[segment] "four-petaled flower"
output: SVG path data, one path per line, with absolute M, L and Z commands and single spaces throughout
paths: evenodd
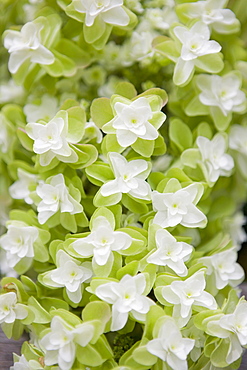
M 242 354 L 243 350 L 242 346 L 247 346 L 247 302 L 241 299 L 233 313 L 222 315 L 218 320 L 212 319 L 214 320 L 208 322 L 207 327 L 207 331 L 209 335 L 216 336 L 219 338 L 230 338 L 229 347 L 226 358 L 226 362 L 230 364 L 238 359 Z
M 146 282 L 144 274 L 141 273 L 133 277 L 127 274 L 118 282 L 111 282 L 103 284 L 97 287 L 95 293 L 98 297 L 108 303 L 112 304 L 112 317 L 111 330 L 116 331 L 122 329 L 125 325 L 128 319 L 128 312 L 137 320 L 142 322 L 145 321 L 146 315 L 150 308 L 150 306 L 154 304 L 152 300 L 144 295 L 144 292 L 146 288 Z
M 41 346 L 45 351 L 45 365 L 48 366 L 54 365 L 58 363 L 60 370 L 70 370 L 75 360 L 76 354 L 76 350 L 77 344 L 84 347 L 90 342 L 93 337 L 94 333 L 94 327 L 92 324 L 85 322 L 76 326 L 75 328 L 71 326 L 61 318 L 58 316 L 54 316 L 51 322 L 51 331 L 42 338 L 40 342 Z
M 64 176 L 61 174 L 52 177 L 47 180 L 47 183 L 39 184 L 36 189 L 37 194 L 41 199 L 39 203 L 37 208 L 38 212 L 38 220 L 40 224 L 44 224 L 49 218 L 59 211 L 62 213 L 67 212 L 73 215 L 79 213 L 83 211 L 82 205 L 71 196 L 67 187 L 65 184 Z
M 73 137 L 70 137 L 68 130 L 68 113 L 65 111 L 60 111 L 52 120 L 47 123 L 28 123 L 26 127 L 26 131 L 29 137 L 34 140 L 33 149 L 34 152 L 40 155 L 40 164 L 43 166 L 49 165 L 54 158 L 66 163 L 74 163 L 78 160 L 78 156 L 69 144 L 71 143 L 75 143 Z
M 57 269 L 52 270 L 47 272 L 43 274 L 42 279 L 42 283 L 48 286 L 55 287 L 66 287 L 66 292 L 70 300 L 75 303 L 79 303 L 82 298 L 83 282 L 90 282 L 93 275 L 90 262 L 85 262 L 81 263 L 77 260 L 71 257 L 65 252 L 62 250 L 57 251 L 56 259 Z
M 107 182 L 101 187 L 100 192 L 102 196 L 109 196 L 114 194 L 118 195 L 116 203 L 121 200 L 123 194 L 128 194 L 133 197 L 139 199 L 147 200 L 151 200 L 151 189 L 149 185 L 145 180 L 147 177 L 150 171 L 149 163 L 142 159 L 132 160 L 128 162 L 125 157 L 112 151 L 109 155 L 109 161 L 111 165 L 115 178 L 115 179 Z
M 21 304 L 22 303 L 17 303 L 17 297 L 16 293 L 12 292 L 7 292 L 9 293 L 1 294 L 0 297 L 0 324 L 4 323 L 9 324 L 13 323 L 16 319 L 17 319 L 21 320 L 26 318 L 28 314 L 28 312 L 25 305 Z
M 146 97 L 141 97 L 131 102 L 127 103 L 117 102 L 114 105 L 114 109 L 116 112 L 116 116 L 102 127 L 102 130 L 107 133 L 116 133 L 117 140 L 119 144 L 123 147 L 127 147 L 135 143 L 138 138 L 146 140 L 156 140 L 159 134 L 157 130 L 162 124 L 166 117 L 161 111 L 157 112 L 153 112 L 148 101 Z M 157 117 L 158 112 L 161 117 L 159 118 L 158 127 L 152 124 L 155 113 Z
M 158 229 L 156 233 L 155 238 L 157 250 L 153 253 L 147 258 L 147 262 L 162 266 L 167 266 L 174 271 L 177 275 L 182 276 L 187 276 L 187 268 L 183 262 L 188 260 L 192 252 L 192 246 L 184 242 L 177 242 L 175 238 L 166 230 L 162 229 Z
M 22 27 L 21 31 L 8 30 L 4 39 L 4 45 L 10 54 L 9 62 L 8 66 L 11 73 L 16 73 L 22 64 L 28 59 L 32 62 L 41 64 L 48 65 L 52 64 L 55 60 L 53 53 L 44 46 L 41 41 L 40 34 L 43 27 L 41 23 L 28 22 Z
M 196 142 L 202 157 L 202 161 L 203 165 L 202 168 L 206 179 L 209 183 L 213 183 L 217 181 L 220 176 L 230 176 L 234 167 L 234 163 L 233 159 L 230 155 L 225 153 L 227 148 L 226 141 L 225 137 L 221 133 L 217 133 L 212 140 L 202 136 L 198 136 Z
M 174 71 L 174 82 L 178 82 L 179 85 L 182 85 L 189 81 L 193 74 L 196 66 L 200 67 L 200 60 L 198 63 L 197 59 L 206 55 L 213 54 L 220 52 L 221 48 L 220 44 L 213 40 L 209 40 L 210 36 L 210 31 L 208 27 L 203 23 L 199 21 L 193 25 L 190 29 L 184 26 L 176 26 L 173 31 L 175 35 L 182 45 L 180 57 L 178 59 Z
M 200 306 L 205 307 L 209 309 L 217 309 L 217 304 L 213 296 L 209 293 L 205 291 L 206 283 L 204 270 L 199 270 L 187 279 L 183 281 L 174 281 L 168 286 L 164 286 L 161 291 L 163 298 L 168 302 L 174 305 L 173 312 L 173 316 L 177 321 L 179 325 L 184 326 L 189 320 L 191 316 L 192 312 L 192 307 L 196 306 Z
M 171 317 L 167 317 L 167 318 L 164 322 L 160 328 L 158 333 L 158 337 L 148 342 L 146 346 L 147 350 L 152 354 L 156 356 L 166 363 L 174 370 L 188 370 L 188 365 L 186 360 L 187 356 L 194 346 L 195 340 L 187 338 L 183 338 L 181 333 L 175 322 Z
M 231 249 L 218 253 L 208 256 L 200 258 L 199 261 L 203 263 L 207 268 L 206 275 L 212 276 L 213 280 L 210 286 L 216 286 L 216 288 L 220 290 L 229 285 L 234 287 L 241 283 L 244 278 L 244 271 L 242 267 L 236 262 L 238 257 L 237 252 L 235 248 L 231 248 Z
M 160 193 L 154 190 L 152 194 L 153 207 L 155 211 L 157 211 L 153 221 L 154 223 L 159 225 L 163 228 L 169 227 L 173 227 L 180 224 L 186 227 L 205 227 L 207 222 L 207 218 L 196 206 L 196 205 L 203 194 L 203 188 L 202 184 L 198 183 L 194 183 L 173 193 Z
M 232 112 L 242 113 L 246 108 L 246 97 L 244 92 L 240 90 L 241 84 L 241 78 L 235 73 L 231 72 L 223 76 L 213 75 L 201 75 L 197 76 L 196 81 L 197 85 L 201 91 L 199 95 L 199 99 L 201 103 L 209 107 L 212 117 L 215 113 L 215 109 L 218 108 L 222 113 L 225 116 Z
M 0 237 L 0 244 L 2 248 L 6 251 L 6 256 L 9 266 L 13 267 L 20 261 L 24 258 L 32 259 L 34 256 L 34 244 L 39 237 L 39 233 L 38 229 L 34 226 L 29 226 L 25 223 L 20 221 L 12 221 L 11 224 L 7 225 L 7 229 L 8 229 L 7 233 Z
M 93 256 L 93 265 L 95 261 L 95 263 L 101 266 L 106 265 L 108 261 L 113 259 L 112 251 L 117 251 L 124 250 L 130 247 L 132 240 L 131 236 L 123 232 L 114 230 L 109 222 L 104 216 L 99 216 L 94 220 L 92 229 L 91 234 L 84 238 L 79 239 L 73 242 L 71 245 L 78 254 L 83 257 L 86 258 Z
M 73 0 L 72 3 L 76 11 L 80 13 L 85 13 L 85 23 L 87 27 L 93 26 L 97 17 L 99 23 L 105 23 L 113 25 L 124 26 L 128 24 L 130 19 L 126 11 L 122 8 L 123 4 L 123 0 L 90 0 L 92 1 L 84 0 Z

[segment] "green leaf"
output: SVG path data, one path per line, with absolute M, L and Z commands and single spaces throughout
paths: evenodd
M 32 310 L 35 316 L 33 323 L 44 324 L 49 323 L 51 320 L 51 316 L 34 297 L 30 297 L 28 300 L 28 305 Z
M 85 169 L 86 174 L 90 181 L 94 184 L 100 186 L 106 182 L 114 179 L 114 177 L 109 165 L 103 162 L 95 162 L 94 164 L 90 166 Z
M 147 140 L 139 138 L 137 138 L 137 139 L 131 146 L 136 152 L 144 157 L 149 158 L 153 154 L 154 148 L 154 141 L 152 140 Z
M 135 213 L 140 214 L 149 212 L 148 211 L 148 207 L 146 204 L 139 202 L 135 199 L 134 199 L 127 194 L 123 194 L 122 197 L 122 204 L 128 209 L 132 212 Z
M 194 98 L 190 100 L 188 105 L 187 105 L 185 109 L 185 113 L 189 116 L 193 116 L 192 117 L 196 116 L 207 115 L 209 114 L 209 108 L 201 103 L 201 102 L 198 96 L 195 96 Z
M 113 119 L 113 114 L 110 102 L 111 101 L 107 98 L 100 98 L 93 100 L 90 110 L 91 117 L 93 122 L 100 128 L 106 123 Z
M 104 361 L 99 353 L 92 345 L 88 344 L 86 347 L 82 347 L 78 345 L 76 353 L 76 357 L 79 362 L 84 365 L 89 366 L 100 366 Z
M 209 73 L 219 73 L 223 68 L 224 67 L 223 56 L 221 53 L 218 53 L 214 54 L 210 54 L 199 57 L 195 60 L 195 65 L 199 70 L 200 71 L 205 71 Z
M 170 120 L 169 131 L 169 135 L 170 139 L 176 146 L 179 151 L 182 152 L 186 149 L 191 147 L 193 142 L 192 133 L 189 127 L 179 119 L 177 118 L 173 118 L 171 119 Z
M 33 150 L 33 141 L 27 134 L 23 129 L 19 128 L 18 128 L 16 132 L 19 139 L 23 147 L 27 150 L 32 152 Z
M 228 115 L 224 115 L 219 107 L 215 106 L 214 107 L 210 107 L 210 113 L 216 127 L 218 131 L 225 131 L 228 127 L 232 119 L 232 113 L 228 113 Z
M 146 366 L 150 366 L 154 365 L 157 361 L 157 357 L 148 352 L 146 346 L 140 346 L 134 350 L 133 355 L 134 360 L 139 363 Z
M 132 99 L 137 95 L 137 92 L 134 86 L 130 83 L 125 81 L 120 81 L 116 86 L 115 90 L 115 94 L 121 95 L 122 96 L 126 98 L 131 100 Z

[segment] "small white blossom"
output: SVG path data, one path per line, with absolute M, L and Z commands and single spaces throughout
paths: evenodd
M 202 136 L 197 137 L 196 142 L 202 157 L 202 161 L 204 165 L 203 170 L 204 168 L 204 174 L 207 180 L 208 181 L 213 183 L 217 181 L 220 176 L 225 176 L 229 177 L 231 174 L 234 167 L 234 163 L 233 159 L 230 155 L 226 153 L 227 146 L 225 137 L 219 133 L 214 136 L 212 140 Z
M 0 104 L 4 104 L 8 102 L 14 101 L 17 102 L 23 98 L 25 91 L 23 87 L 23 86 L 16 85 L 16 84 L 13 79 L 8 80 L 10 81 L 3 82 L 1 83 L 0 90 Z
M 156 233 L 155 238 L 156 245 L 158 249 L 147 258 L 147 262 L 162 266 L 167 266 L 173 270 L 177 275 L 182 276 L 187 276 L 187 268 L 184 263 L 184 262 L 188 260 L 192 252 L 192 246 L 184 242 L 177 242 L 175 238 L 166 230 L 162 229 L 158 229 Z
M 247 157 L 247 127 L 235 124 L 231 126 L 229 136 L 229 147 L 234 150 L 238 152 L 239 152 Z
M 225 219 L 224 222 L 224 227 L 226 232 L 229 232 L 231 238 L 233 242 L 233 243 L 237 250 L 240 250 L 242 246 L 242 243 L 246 241 L 247 237 L 247 235 L 243 227 L 246 223 L 247 219 L 241 211 L 238 211 L 236 214 L 231 217 Z
M 119 231 L 114 231 L 108 220 L 104 216 L 99 216 L 94 220 L 92 229 L 91 234 L 84 238 L 79 239 L 73 242 L 71 245 L 78 254 L 85 258 L 93 256 L 93 262 L 95 261 L 97 265 L 103 266 L 108 262 L 110 258 L 113 258 L 112 251 L 117 251 L 124 250 L 130 247 L 132 242 L 132 238 L 127 234 L 123 232 Z
M 33 200 L 30 197 L 30 186 L 36 185 L 39 183 L 38 176 L 27 172 L 20 168 L 18 168 L 17 171 L 18 177 L 19 179 L 12 184 L 9 188 L 9 192 L 12 198 L 15 199 L 24 199 L 27 204 L 33 204 Z
M 56 259 L 57 269 L 52 270 L 45 273 L 42 280 L 46 285 L 54 287 L 65 287 L 68 296 L 71 301 L 75 303 L 79 303 L 82 298 L 82 290 L 84 282 L 90 282 L 92 275 L 93 275 L 90 262 L 81 263 L 77 260 L 71 257 L 65 252 L 62 250 L 57 251 Z
M 27 317 L 28 313 L 28 312 L 25 306 L 19 303 L 17 303 L 17 297 L 16 293 L 12 292 L 8 292 L 0 295 L 0 324 L 4 323 L 8 324 L 12 323 L 17 319 L 21 320 Z
M 172 318 L 168 317 L 167 318 L 160 328 L 159 330 L 158 337 L 148 342 L 146 346 L 148 351 L 149 352 L 168 364 L 171 369 L 176 370 L 188 370 L 188 365 L 186 360 L 187 356 L 194 346 L 195 340 L 187 338 L 183 338 L 181 333 L 175 322 Z
M 218 107 L 225 117 L 231 112 L 235 112 L 242 113 L 246 108 L 246 97 L 243 91 L 240 90 L 241 84 L 241 79 L 237 74 L 233 73 L 229 73 L 223 76 L 211 75 L 199 75 L 196 80 L 197 85 L 201 91 L 199 98 L 202 104 L 211 107 Z M 211 113 L 213 114 L 213 109 Z
M 129 22 L 129 16 L 123 8 L 123 0 L 90 0 L 92 1 L 84 0 L 73 0 L 72 3 L 76 11 L 80 12 L 85 14 L 85 23 L 88 27 L 92 26 L 98 17 L 98 22 L 105 23 L 113 25 L 122 26 L 126 26 Z
M 126 104 L 121 102 L 116 102 L 114 105 L 114 109 L 116 112 L 116 116 L 102 127 L 102 130 L 107 133 L 116 133 L 118 143 L 123 147 L 127 147 L 135 143 L 138 138 L 148 140 L 154 140 L 159 136 L 157 129 L 151 122 L 155 112 L 153 112 L 148 101 L 145 97 L 141 97 L 131 102 Z M 164 121 L 166 117 L 163 115 L 164 119 L 162 120 Z M 160 122 L 160 125 L 164 122 Z
M 37 240 L 39 236 L 39 232 L 37 228 L 33 226 L 29 226 L 23 222 L 19 221 L 12 221 L 7 227 L 8 230 L 6 234 L 2 235 L 0 239 L 0 244 L 2 248 L 6 251 L 6 256 L 9 266 L 12 268 L 20 261 L 25 257 L 32 259 L 34 256 L 34 244 L 36 240 Z
M 229 9 L 221 9 L 226 6 L 227 0 L 207 0 L 203 1 L 193 2 L 187 5 L 187 15 L 192 19 L 196 18 L 200 18 L 202 22 L 209 26 L 217 32 L 225 34 L 234 32 L 237 25 L 238 27 L 238 22 L 234 13 Z M 235 27 L 231 26 L 235 25 Z
M 191 316 L 192 312 L 192 308 L 195 306 L 201 306 L 210 309 L 217 309 L 217 304 L 213 296 L 209 293 L 205 291 L 206 283 L 204 274 L 205 274 L 204 270 L 199 270 L 187 279 L 183 281 L 174 281 L 168 286 L 163 286 L 161 293 L 164 299 L 170 303 L 174 305 L 173 312 L 173 316 L 177 321 L 179 325 L 183 326 L 187 323 Z
M 132 160 L 128 162 L 125 157 L 112 151 L 109 155 L 109 160 L 111 164 L 115 179 L 110 181 L 106 183 L 101 187 L 100 191 L 103 196 L 108 196 L 114 194 L 118 194 L 120 200 L 123 194 L 128 194 L 135 198 L 147 200 L 151 200 L 151 189 L 149 185 L 145 180 L 149 173 L 150 172 L 148 162 L 142 159 Z
M 221 316 L 219 320 L 214 320 L 209 322 L 207 326 L 208 332 L 211 335 L 216 336 L 220 338 L 229 338 L 229 348 L 226 359 L 226 362 L 230 364 L 238 359 L 242 354 L 243 350 L 242 346 L 247 346 L 247 302 L 241 299 L 233 313 L 224 315 Z
M 126 58 L 123 64 L 125 66 L 131 65 L 137 61 L 140 61 L 146 58 L 151 57 L 154 55 L 154 50 L 152 44 L 153 40 L 156 35 L 149 29 L 138 29 L 134 31 L 133 30 L 129 43 L 126 43 L 125 48 L 125 54 Z M 150 28 L 148 24 L 147 26 L 149 28 Z
M 51 331 L 42 338 L 40 342 L 41 346 L 44 348 L 45 354 L 45 365 L 48 366 L 54 365 L 58 363 L 60 370 L 70 370 L 74 362 L 76 354 L 76 346 L 78 343 L 81 347 L 85 347 L 91 340 L 94 334 L 94 326 L 89 323 L 84 323 L 80 324 L 75 328 L 66 323 L 63 319 L 57 316 L 54 316 L 51 322 Z
M 13 366 L 10 367 L 10 370 L 40 370 L 44 369 L 43 367 L 38 361 L 32 360 L 27 361 L 24 355 L 23 354 L 19 357 L 19 361 L 16 361 Z
M 220 44 L 213 40 L 209 40 L 210 36 L 210 31 L 208 27 L 203 23 L 199 21 L 194 24 L 190 29 L 184 26 L 176 26 L 173 31 L 175 35 L 182 45 L 181 54 L 177 61 L 174 72 L 174 79 L 179 79 L 179 84 L 183 84 L 188 81 L 194 71 L 194 69 L 197 64 L 197 58 L 206 55 L 217 53 L 221 50 Z M 179 75 L 184 76 L 178 78 Z
M 203 263 L 207 268 L 207 275 L 213 275 L 214 280 L 213 285 L 215 285 L 217 289 L 221 290 L 229 284 L 229 285 L 234 287 L 241 283 L 244 278 L 244 271 L 242 267 L 236 262 L 238 258 L 236 248 L 232 248 L 225 251 L 211 255 L 211 256 L 202 257 L 199 261 Z
M 112 304 L 112 318 L 111 331 L 116 331 L 122 329 L 125 325 L 128 319 L 128 313 L 132 314 L 135 320 L 141 321 L 145 321 L 146 314 L 154 303 L 152 300 L 144 295 L 143 294 L 146 288 L 146 282 L 144 274 L 139 274 L 133 277 L 127 274 L 118 282 L 111 282 L 101 285 L 96 288 L 95 294 L 101 299 L 108 303 Z
M 46 94 L 44 94 L 41 99 L 41 100 L 40 104 L 32 103 L 26 104 L 23 108 L 23 110 L 26 116 L 27 120 L 27 122 L 36 122 L 41 119 L 46 120 L 50 120 L 54 117 L 58 110 L 58 102 L 56 97 Z
M 62 213 L 67 212 L 73 215 L 74 214 L 79 213 L 83 211 L 82 205 L 78 202 L 70 195 L 67 187 L 65 184 L 64 176 L 61 174 L 57 174 L 59 175 L 54 176 L 49 179 L 49 183 L 39 184 L 36 189 L 37 195 L 42 199 L 38 204 L 37 211 L 38 209 L 38 220 L 40 224 L 44 224 L 49 218 L 59 211 Z
M 146 9 L 145 13 L 145 17 L 149 22 L 152 27 L 152 28 L 160 30 L 168 30 L 173 22 L 178 22 L 178 19 L 174 10 L 168 6 L 161 9 L 159 8 L 150 8 Z
M 9 265 L 6 255 L 7 254 L 5 250 L 1 249 L 0 252 L 0 274 L 3 276 L 9 276 L 17 278 L 18 276 L 17 272 L 12 268 Z
M 163 228 L 169 227 L 173 227 L 180 224 L 186 227 L 205 227 L 207 221 L 206 217 L 196 206 L 203 193 L 203 186 L 199 183 L 194 183 L 173 193 L 160 193 L 154 190 L 152 194 L 153 207 L 156 212 L 153 222 L 159 225 Z
M 78 157 L 74 150 L 70 146 L 69 144 L 74 142 L 72 137 L 71 139 L 68 130 L 68 113 L 65 111 L 60 111 L 52 120 L 45 124 L 37 123 L 28 123 L 26 127 L 26 131 L 29 137 L 34 140 L 33 149 L 34 152 L 40 155 L 40 164 L 43 166 L 49 165 L 54 158 L 67 163 L 73 163 L 77 161 Z
M 52 64 L 56 60 L 52 52 L 42 45 L 40 37 L 40 32 L 44 26 L 40 23 L 28 22 L 22 27 L 21 31 L 8 30 L 4 39 L 4 47 L 9 50 L 10 56 L 8 66 L 10 73 L 16 73 L 22 64 L 28 59 L 32 62 L 42 64 L 48 65 Z

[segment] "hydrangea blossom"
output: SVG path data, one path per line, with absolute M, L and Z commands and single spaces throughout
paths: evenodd
M 1 294 L 0 297 L 0 324 L 4 323 L 9 324 L 13 323 L 16 319 L 21 320 L 27 317 L 28 313 L 27 309 L 23 304 L 19 303 L 17 303 L 17 297 L 16 293 L 12 292 L 7 292 L 9 293 Z
M 19 357 L 18 361 L 15 362 L 13 366 L 10 367 L 10 370 L 42 370 L 43 368 L 43 366 L 38 362 L 32 359 L 33 360 L 27 361 L 27 360 L 23 354 L 21 356 L 17 356 Z
M 18 102 L 22 100 L 25 95 L 25 91 L 23 87 L 16 84 L 14 80 L 13 79 L 9 79 L 11 80 L 2 83 L 0 87 L 0 104 L 4 104 L 13 100 L 16 102 Z
M 151 299 L 145 296 L 146 282 L 144 274 L 141 273 L 133 277 L 127 274 L 118 282 L 112 282 L 106 283 L 101 285 L 96 288 L 95 293 L 98 297 L 108 303 L 112 304 L 112 316 L 111 331 L 116 331 L 122 329 L 125 325 L 128 319 L 129 312 L 134 318 L 136 320 L 143 322 L 145 319 L 146 315 L 150 308 L 154 303 Z
M 149 22 L 151 26 L 155 29 L 162 30 L 168 30 L 171 25 L 175 22 L 178 22 L 178 19 L 174 10 L 174 9 L 168 6 L 163 7 L 162 9 L 158 8 L 150 8 L 146 9 L 145 13 L 145 17 Z
M 179 326 L 184 326 L 189 320 L 191 316 L 193 306 L 201 306 L 210 309 L 217 309 L 217 304 L 213 296 L 209 293 L 205 291 L 206 283 L 204 270 L 199 270 L 187 279 L 183 281 L 173 281 L 171 285 L 162 287 L 161 292 L 164 299 L 168 302 L 174 305 L 173 312 L 173 316 L 178 322 Z
M 246 223 L 247 219 L 241 211 L 238 211 L 233 217 L 229 217 L 224 220 L 225 231 L 229 233 L 235 247 L 237 251 L 241 249 L 243 243 L 246 241 L 247 237 L 246 233 L 243 227 Z
M 158 333 L 158 337 L 148 342 L 146 346 L 148 351 L 152 354 L 156 356 L 166 363 L 174 370 L 188 370 L 187 360 L 186 362 L 187 356 L 194 346 L 195 340 L 187 338 L 183 338 L 181 333 L 175 322 L 172 318 L 168 317 L 166 319 L 160 328 Z
M 40 164 L 43 166 L 49 165 L 54 158 L 56 158 L 63 162 L 70 163 L 74 163 L 78 160 L 78 156 L 75 151 L 71 148 L 70 143 L 74 143 L 68 131 L 68 113 L 65 111 L 60 111 L 52 120 L 47 123 L 28 123 L 26 127 L 26 131 L 29 137 L 34 140 L 33 149 L 34 152 L 40 155 Z
M 41 100 L 40 104 L 36 104 L 35 102 L 26 104 L 23 108 L 23 110 L 26 116 L 27 120 L 27 122 L 36 122 L 41 119 L 49 121 L 50 120 L 55 116 L 58 110 L 58 102 L 57 98 L 52 96 L 48 94 L 44 94 L 41 99 Z
M 67 212 L 73 215 L 82 212 L 83 208 L 81 204 L 71 196 L 67 187 L 65 184 L 64 176 L 61 174 L 59 174 L 47 179 L 46 183 L 40 184 L 36 187 L 36 192 L 40 199 L 37 207 L 38 215 L 38 220 L 40 224 L 44 224 L 48 219 L 59 211 L 62 213 Z
M 229 9 L 224 9 L 228 1 L 226 0 L 206 0 L 196 2 L 186 3 L 178 7 L 178 13 L 190 19 L 200 18 L 202 22 L 209 26 L 214 30 L 219 33 L 226 34 L 232 33 L 238 31 L 239 27 L 239 22 L 236 18 L 235 14 Z
M 213 183 L 217 181 L 220 176 L 230 176 L 234 167 L 234 162 L 232 157 L 228 154 L 226 154 L 226 149 L 227 149 L 225 137 L 219 133 L 214 136 L 212 140 L 210 140 L 205 137 L 201 136 L 197 137 L 196 142 L 202 157 L 202 161 L 203 165 L 202 168 L 206 179 L 209 183 Z
M 232 248 L 225 251 L 214 254 L 212 256 L 208 256 L 200 258 L 200 260 L 207 268 L 207 275 L 210 275 L 213 280 L 212 284 L 209 286 L 214 286 L 215 285 L 217 289 L 221 290 L 229 284 L 229 285 L 234 287 L 241 283 L 244 278 L 244 271 L 242 267 L 236 262 L 237 258 L 237 252 L 235 248 Z
M 192 252 L 192 246 L 184 242 L 177 242 L 175 238 L 166 230 L 162 229 L 158 229 L 155 235 L 155 239 L 157 250 L 150 254 L 147 259 L 147 262 L 155 264 L 161 266 L 166 266 L 173 270 L 177 275 L 182 276 L 187 276 L 187 268 L 184 262 L 188 260 Z
M 179 85 L 182 85 L 189 81 L 193 74 L 196 66 L 199 66 L 197 59 L 203 56 L 213 54 L 220 52 L 221 48 L 220 44 L 215 41 L 210 40 L 210 30 L 205 24 L 201 22 L 197 22 L 189 29 L 184 26 L 176 26 L 173 31 L 175 35 L 182 45 L 181 54 L 177 61 L 174 71 L 174 82 L 179 81 Z
M 218 319 L 209 321 L 207 325 L 207 330 L 210 335 L 216 336 L 220 338 L 230 338 L 228 352 L 226 358 L 226 362 L 229 364 L 237 360 L 241 355 L 243 351 L 242 346 L 247 346 L 247 302 L 241 299 L 233 313 L 223 315 Z
M 113 227 L 106 218 L 102 216 L 98 216 L 93 222 L 93 226 L 91 232 L 87 237 L 76 240 L 71 245 L 78 254 L 84 258 L 87 258 L 93 256 L 93 265 L 95 261 L 95 263 L 101 266 L 105 265 L 109 260 L 113 259 L 112 251 L 117 251 L 124 250 L 130 247 L 132 242 L 132 238 L 127 234 L 123 232 L 119 231 L 114 231 Z
M 207 221 L 206 217 L 196 206 L 201 197 L 203 193 L 203 186 L 199 183 L 194 183 L 173 193 L 160 193 L 154 190 L 152 194 L 153 209 L 157 212 L 154 218 L 153 222 L 159 225 L 164 228 L 169 227 L 173 227 L 180 224 L 186 227 L 205 227 Z
M 22 27 L 21 31 L 7 30 L 4 40 L 4 45 L 10 54 L 8 66 L 11 73 L 16 73 L 22 64 L 28 59 L 32 62 L 42 64 L 48 65 L 52 64 L 55 60 L 54 54 L 43 45 L 41 40 L 40 33 L 43 27 L 41 23 L 28 22 Z
M 133 197 L 139 199 L 147 200 L 151 200 L 151 189 L 149 185 L 145 180 L 148 175 L 150 171 L 148 162 L 142 159 L 132 160 L 128 162 L 125 157 L 117 153 L 113 152 L 109 154 L 109 161 L 111 165 L 114 175 L 115 179 L 107 182 L 101 187 L 100 191 L 101 195 L 106 197 L 111 195 L 116 194 L 118 199 L 116 203 L 121 200 L 123 194 L 128 194 Z
M 240 90 L 241 84 L 241 80 L 239 76 L 233 72 L 231 72 L 223 76 L 211 75 L 198 75 L 196 81 L 197 85 L 201 91 L 199 98 L 202 104 L 210 107 L 210 112 L 212 116 L 215 114 L 215 109 L 219 109 L 225 117 L 232 112 L 242 113 L 246 108 L 246 98 L 244 92 Z
M 93 26 L 97 17 L 98 22 L 121 26 L 126 26 L 129 22 L 129 16 L 123 8 L 123 0 L 101 0 L 103 1 L 95 0 L 91 1 L 83 0 L 73 0 L 72 3 L 76 11 L 85 14 L 85 23 L 87 27 Z
M 15 199 L 24 199 L 27 204 L 33 204 L 33 200 L 30 196 L 31 190 L 30 192 L 30 187 L 35 186 L 39 183 L 38 176 L 34 174 L 30 174 L 30 173 L 18 167 L 17 172 L 18 176 L 18 180 L 13 183 L 9 188 L 9 192 L 12 198 Z
M 130 101 L 125 103 L 119 102 L 114 103 L 114 109 L 116 113 L 115 117 L 110 121 L 103 126 L 102 130 L 107 133 L 116 133 L 117 140 L 119 144 L 123 147 L 127 147 L 135 143 L 138 138 L 148 140 L 153 140 L 157 139 L 158 135 L 158 129 L 166 118 L 164 114 L 160 112 L 159 113 L 163 118 L 159 123 L 157 128 L 153 123 L 154 114 L 158 112 L 153 112 L 149 103 L 148 99 L 144 97 L 140 97 L 132 102 Z
M 89 283 L 93 275 L 90 262 L 85 262 L 81 263 L 77 260 L 71 257 L 65 252 L 63 250 L 59 250 L 56 255 L 56 262 L 57 268 L 53 270 L 47 272 L 42 275 L 42 283 L 48 286 L 55 287 L 66 287 L 66 292 L 70 300 L 75 303 L 79 303 L 82 298 L 82 291 L 84 287 L 83 284 L 84 282 Z
M 86 322 L 79 325 L 75 328 L 70 325 L 58 316 L 54 316 L 51 322 L 51 331 L 45 335 L 43 337 L 40 342 L 41 346 L 45 351 L 45 365 L 48 366 L 54 365 L 58 363 L 59 367 L 63 370 L 70 370 L 75 360 L 76 352 L 76 348 L 77 344 L 84 347 L 90 342 L 93 337 L 94 333 L 94 326 L 91 324 Z
M 12 221 L 7 227 L 8 231 L 0 239 L 0 244 L 3 249 L 7 252 L 6 256 L 9 266 L 12 268 L 20 261 L 24 258 L 32 259 L 34 256 L 34 244 L 39 236 L 39 232 L 37 228 L 33 226 L 29 226 L 25 223 L 20 221 Z

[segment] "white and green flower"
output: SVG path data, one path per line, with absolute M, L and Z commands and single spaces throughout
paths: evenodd
M 14 323 L 15 319 L 21 320 L 26 318 L 28 314 L 28 309 L 27 311 L 26 306 L 20 303 L 17 303 L 17 297 L 16 293 L 12 292 L 8 292 L 0 295 L 0 324 L 4 323 L 9 324 Z

